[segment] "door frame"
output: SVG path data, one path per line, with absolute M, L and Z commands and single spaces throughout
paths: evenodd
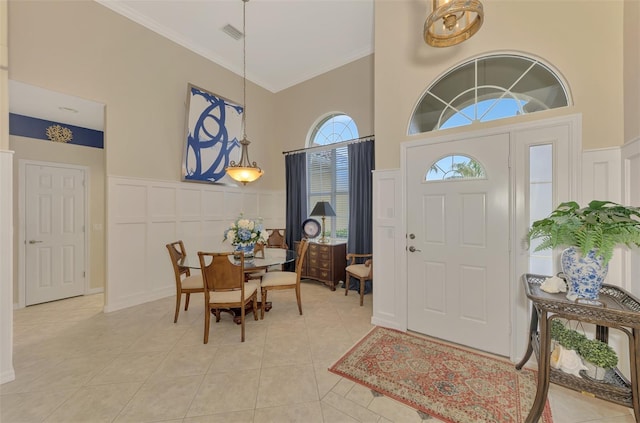
M 581 200 L 581 155 L 582 147 L 581 114 L 570 115 L 484 129 L 459 131 L 444 135 L 433 133 L 429 137 L 401 143 L 400 166 L 400 175 L 402 183 L 402 229 L 406 241 L 407 227 L 408 199 L 410 194 L 407 190 L 407 155 L 412 147 L 440 143 L 462 139 L 508 133 L 510 149 L 509 162 L 510 172 L 509 191 L 510 267 L 509 274 L 512 282 L 509 297 L 510 304 L 511 334 L 509 358 L 516 363 L 524 353 L 526 347 L 530 309 L 520 279 L 521 275 L 528 272 L 528 249 L 523 240 L 528 228 L 528 211 L 527 207 L 528 187 L 526 183 L 529 176 L 526 149 L 527 145 L 536 145 L 518 140 L 518 133 L 526 131 L 556 127 L 566 127 L 568 132 L 568 145 L 564 146 L 568 151 L 568 163 L 556 163 L 556 157 L 554 153 L 554 177 L 567 181 L 562 192 L 554 190 L 555 201 Z M 408 329 L 408 265 L 407 242 L 405 248 L 399 253 L 401 262 L 400 282 L 403 286 L 398 290 L 404 297 L 404 313 L 401 324 L 403 331 Z
M 26 303 L 26 225 L 26 169 L 27 165 L 35 165 L 61 168 L 79 170 L 83 172 L 84 180 L 84 230 L 85 274 L 83 295 L 87 296 L 90 278 L 90 255 L 88 237 L 89 232 L 88 223 L 89 188 L 90 184 L 89 179 L 90 175 L 88 166 L 77 165 L 58 162 L 50 162 L 24 159 L 20 159 L 18 163 L 18 215 L 18 265 L 17 269 L 18 275 L 18 308 L 24 308 Z

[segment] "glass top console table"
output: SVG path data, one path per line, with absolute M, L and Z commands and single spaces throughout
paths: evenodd
M 542 414 L 548 393 L 549 383 L 552 382 L 580 392 L 586 392 L 602 399 L 633 408 L 636 421 L 640 423 L 640 407 L 638 383 L 640 376 L 640 358 L 637 354 L 640 350 L 640 301 L 619 287 L 603 284 L 599 296 L 600 305 L 569 301 L 564 293 L 547 293 L 539 287 L 548 276 L 525 274 L 522 279 L 527 297 L 533 304 L 529 332 L 528 346 L 525 355 L 515 368 L 520 370 L 529 359 L 534 351 L 538 360 L 538 378 L 536 396 L 531 410 L 526 419 L 526 423 L 537 422 Z M 616 369 L 611 369 L 603 381 L 596 381 L 586 377 L 575 376 L 550 367 L 551 320 L 556 318 L 560 318 L 596 324 L 596 338 L 604 342 L 608 342 L 608 328 L 615 328 L 628 335 L 629 341 L 630 373 L 630 382 Z

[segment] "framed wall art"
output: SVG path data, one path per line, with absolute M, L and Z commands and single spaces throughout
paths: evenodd
M 225 174 L 225 169 L 232 160 L 238 162 L 240 158 L 241 147 L 240 143 L 243 106 L 198 87 L 189 83 L 187 97 L 187 120 L 186 136 L 182 166 L 183 181 L 219 183 L 236 183 Z

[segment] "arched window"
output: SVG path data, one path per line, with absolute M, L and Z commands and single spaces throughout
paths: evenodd
M 358 132 L 357 127 L 353 119 L 347 115 L 339 113 L 335 113 L 329 115 L 321 120 L 314 128 L 308 142 L 309 147 L 321 145 L 325 145 L 358 138 Z
M 569 106 L 569 99 L 567 90 L 557 74 L 539 60 L 523 56 L 503 54 L 474 59 L 452 69 L 430 86 L 417 104 L 410 121 L 409 134 L 414 134 L 467 125 L 476 122 L 483 122 L 555 108 Z
M 347 115 L 340 113 L 332 113 L 319 121 L 310 132 L 310 136 L 307 142 L 307 147 L 325 147 L 313 150 L 307 153 L 307 189 L 308 201 L 307 208 L 310 212 L 318 201 L 328 201 L 336 212 L 336 216 L 326 219 L 326 235 L 335 238 L 347 238 L 348 234 L 349 199 L 349 172 L 348 151 L 346 146 L 332 147 L 333 144 L 358 138 L 358 129 L 353 119 Z
M 425 178 L 426 181 L 438 181 L 456 179 L 486 179 L 486 173 L 481 163 L 466 155 L 461 154 L 459 155 L 449 155 L 439 159 L 430 166 Z

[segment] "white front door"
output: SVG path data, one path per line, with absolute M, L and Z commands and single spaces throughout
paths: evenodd
M 508 356 L 510 344 L 510 305 L 509 238 L 510 234 L 509 211 L 509 134 L 494 135 L 407 148 L 407 244 L 415 250 L 408 253 L 408 329 L 489 352 Z M 484 168 L 484 176 L 426 181 L 425 177 L 433 164 L 448 156 L 467 156 Z
M 30 305 L 84 294 L 85 280 L 85 171 L 80 168 L 51 165 L 25 164 L 25 304 Z

